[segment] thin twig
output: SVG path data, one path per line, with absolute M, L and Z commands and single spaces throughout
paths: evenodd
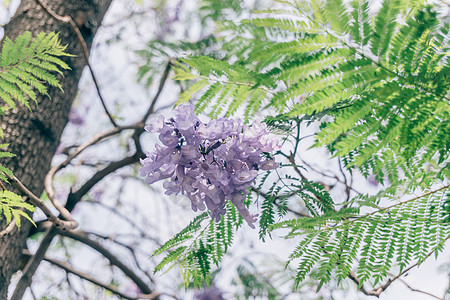
M 353 191 L 357 194 L 361 194 L 361 192 L 360 192 L 354 188 L 351 184 L 349 185 L 348 185 L 344 182 L 335 174 L 328 174 L 324 172 L 326 171 L 322 171 L 315 167 L 310 164 L 304 160 L 300 158 L 301 164 L 306 166 L 308 168 L 324 177 L 325 177 L 336 180 L 336 183 L 332 184 L 335 185 L 338 183 L 340 183 L 346 186 L 346 188 L 347 188 Z M 350 180 L 352 181 L 353 180 L 353 176 L 350 176 Z
M 416 292 L 420 293 L 425 294 L 432 297 L 436 299 L 442 300 L 444 299 L 428 292 L 417 289 L 413 287 L 404 280 L 401 278 L 397 278 L 398 281 L 403 283 L 407 288 L 414 292 Z M 395 276 L 394 274 L 387 272 L 387 274 L 391 276 Z M 433 250 L 432 254 L 434 252 Z
M 288 158 L 289 162 L 293 165 L 292 166 L 296 172 L 301 178 L 301 179 L 306 180 L 308 179 L 302 174 L 302 173 L 296 164 L 294 156 L 294 153 L 291 153 Z
M 139 232 L 140 236 L 141 237 L 150 240 L 155 243 L 159 246 L 161 246 L 161 244 L 159 240 L 149 235 L 146 231 L 139 227 L 133 218 L 130 217 L 122 213 L 120 210 L 116 209 L 116 207 L 112 207 L 100 202 L 87 201 L 83 203 L 89 204 L 98 205 L 98 206 L 107 210 L 113 213 L 117 216 L 125 221 Z
M 297 131 L 295 140 L 295 144 L 293 153 L 291 153 L 291 157 L 292 155 L 293 157 L 297 154 L 298 148 L 300 141 L 301 124 L 301 120 L 296 120 L 297 126 Z
M 401 282 L 409 289 L 413 292 L 421 293 L 429 296 L 439 300 L 444 300 L 444 298 L 439 297 L 431 293 L 418 289 L 414 288 L 411 286 L 406 282 L 403 279 L 399 278 L 401 279 L 397 279 Z
M 70 273 L 66 272 L 66 277 L 65 275 L 66 282 L 69 288 L 70 292 L 73 292 L 75 295 L 74 299 L 83 299 L 83 297 L 86 298 L 85 296 L 80 294 L 73 285 L 70 279 L 69 274 Z M 45 261 L 45 258 L 44 259 Z
M 87 65 L 91 75 L 99 97 L 102 105 L 110 121 L 114 127 L 118 127 L 117 123 L 112 116 L 107 108 L 102 94 L 96 77 L 92 67 L 89 61 L 89 51 L 86 43 L 77 25 L 70 15 L 60 16 L 50 8 L 46 3 L 41 0 L 36 0 L 39 5 L 52 17 L 58 21 L 69 25 L 75 34 L 79 44 L 80 44 L 86 64 Z
M 161 79 L 159 84 L 158 89 L 150 105 L 140 122 L 141 123 L 145 124 L 146 121 L 151 114 L 154 113 L 156 103 L 160 96 L 167 80 L 170 72 L 171 65 L 171 61 L 170 58 L 167 64 L 161 77 Z M 143 125 L 140 129 L 136 129 L 133 135 L 132 136 L 136 148 L 136 152 L 143 153 L 143 150 L 140 143 L 140 136 L 144 131 L 144 127 Z
M 30 291 L 30 292 L 34 300 L 37 300 L 37 298 L 31 286 L 29 287 Z
M 146 112 L 141 120 L 141 123 L 145 123 L 145 122 L 148 118 L 154 111 L 155 106 L 158 99 L 164 87 L 169 75 L 171 66 L 171 62 L 170 59 L 166 66 L 161 77 L 160 83 L 158 87 L 158 89 L 153 99 L 149 108 Z

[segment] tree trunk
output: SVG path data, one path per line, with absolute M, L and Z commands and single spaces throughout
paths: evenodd
M 40 32 L 59 32 L 62 45 L 68 45 L 67 52 L 76 56 L 64 59 L 72 69 L 64 72 L 64 77 L 59 77 L 64 93 L 56 88 L 49 88 L 50 99 L 41 96 L 38 100 L 39 105 L 30 112 L 27 108 L 19 107 L 13 112 L 0 116 L 1 124 L 6 136 L 2 142 L 11 144 L 7 150 L 17 155 L 14 159 L 7 160 L 3 159 L 1 163 L 12 170 L 17 178 L 23 182 L 36 196 L 42 194 L 44 178 L 50 167 L 52 159 L 59 144 L 61 135 L 67 123 L 71 105 L 77 93 L 78 83 L 86 63 L 83 57 L 82 49 L 78 43 L 75 35 L 68 24 L 61 23 L 54 19 L 34 0 L 23 0 L 14 17 L 5 29 L 5 35 L 13 39 L 25 31 L 31 31 L 34 36 Z M 78 25 L 90 50 L 93 39 L 112 0 L 53 0 L 49 2 L 50 8 L 60 15 L 70 15 Z M 26 245 L 27 236 L 32 225 L 28 222 L 23 221 L 20 230 L 15 229 L 12 233 L 0 239 L 0 299 L 7 299 L 7 292 L 11 276 L 18 270 L 21 251 Z M 5 229 L 5 219 L 0 218 L 0 230 Z

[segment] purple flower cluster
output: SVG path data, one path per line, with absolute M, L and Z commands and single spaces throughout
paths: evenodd
M 167 194 L 185 194 L 190 198 L 193 211 L 209 209 L 212 217 L 219 221 L 221 215 L 225 215 L 225 205 L 227 200 L 232 202 L 252 229 L 257 218 L 247 210 L 244 201 L 249 192 L 249 188 L 254 182 L 259 170 L 270 170 L 276 168 L 280 165 L 262 153 L 271 152 L 279 149 L 278 141 L 270 137 L 266 124 L 257 122 L 251 125 L 243 125 L 240 121 L 224 118 L 211 120 L 208 124 L 202 123 L 196 115 L 192 105 L 181 105 L 176 108 L 176 118 L 165 119 L 162 115 L 152 120 L 151 124 L 144 128 L 149 132 L 158 132 L 163 146 L 157 144 L 155 153 L 147 153 L 147 158 L 140 160 L 143 166 L 140 171 L 141 176 L 145 176 L 148 184 L 164 179 L 171 178 L 163 184 Z

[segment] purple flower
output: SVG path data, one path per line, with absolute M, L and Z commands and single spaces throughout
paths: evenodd
M 249 169 L 247 165 L 245 165 L 235 171 L 235 176 L 233 176 L 233 182 L 240 185 L 250 182 L 254 181 L 258 173 L 256 170 Z
M 149 125 L 145 126 L 145 130 L 149 132 L 157 132 L 165 127 L 164 120 L 164 116 L 160 115 L 159 116 L 151 120 L 151 122 Z
M 150 184 L 160 180 L 170 178 L 163 186 L 166 190 L 166 194 L 186 194 L 191 201 L 191 206 L 194 211 L 208 209 L 212 218 L 218 221 L 225 212 L 226 201 L 231 201 L 250 227 L 254 228 L 253 224 L 256 220 L 256 215 L 252 215 L 245 206 L 244 201 L 249 192 L 249 188 L 254 182 L 259 170 L 271 170 L 277 168 L 279 164 L 263 155 L 263 152 L 271 152 L 279 149 L 279 142 L 270 136 L 266 125 L 262 123 L 255 123 L 251 125 L 244 125 L 238 120 L 224 118 L 212 120 L 208 123 L 202 123 L 195 114 L 193 105 L 181 105 L 176 108 L 176 118 L 166 119 L 162 116 L 152 119 L 150 124 L 144 128 L 148 131 L 159 133 L 159 138 L 164 146 L 156 145 L 155 153 L 147 153 L 147 157 L 140 161 L 143 165 L 139 173 L 146 178 L 146 182 Z

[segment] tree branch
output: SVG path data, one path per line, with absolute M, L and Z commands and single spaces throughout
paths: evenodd
M 78 241 L 90 247 L 98 252 L 107 259 L 110 263 L 118 268 L 133 281 L 142 292 L 146 294 L 150 294 L 153 292 L 146 283 L 132 270 L 121 261 L 112 253 L 98 242 L 89 238 L 87 233 L 83 231 L 79 230 L 72 230 L 68 231 L 60 231 L 59 234 L 70 238 Z
M 146 233 L 143 229 L 138 226 L 134 220 L 124 214 L 122 214 L 119 210 L 114 207 L 111 207 L 100 202 L 96 202 L 90 201 L 88 202 L 84 202 L 90 204 L 97 205 L 100 207 L 105 209 L 113 213 L 125 221 L 139 232 L 140 237 L 150 240 L 160 246 L 162 245 L 160 241 Z
M 67 262 L 51 258 L 45 257 L 42 259 L 52 264 L 61 268 L 68 273 L 74 274 L 82 279 L 90 282 L 107 290 L 120 297 L 124 298 L 128 300 L 147 299 L 154 299 L 156 298 L 161 294 L 156 292 L 144 295 L 138 295 L 134 296 L 128 295 L 118 290 L 115 286 L 104 283 L 98 280 L 90 274 L 77 270 Z M 23 250 L 22 254 L 26 256 L 32 256 L 28 250 Z
M 97 80 L 95 74 L 91 65 L 89 61 L 89 53 L 87 45 L 77 25 L 71 16 L 66 15 L 64 16 L 60 16 L 49 7 L 41 0 L 36 0 L 39 5 L 52 17 L 56 20 L 63 23 L 69 24 L 69 25 L 75 34 L 78 41 L 82 49 L 83 55 L 91 75 L 99 97 L 104 110 L 114 127 L 118 127 L 118 126 L 114 119 L 107 108 Z
M 401 282 L 409 289 L 413 292 L 421 293 L 429 296 L 439 300 L 444 300 L 444 298 L 442 298 L 428 292 L 424 291 L 414 288 L 407 283 L 407 282 L 400 278 L 398 280 Z
M 364 285 L 361 284 L 359 279 L 356 274 L 352 271 L 350 271 L 347 277 L 353 281 L 357 286 L 362 293 L 366 295 L 370 295 L 368 291 L 365 289 Z
M 6 175 L 10 181 L 13 186 L 23 195 L 27 196 L 32 204 L 42 210 L 50 222 L 52 222 L 56 228 L 64 230 L 77 228 L 78 224 L 71 216 L 70 212 L 66 211 L 62 216 L 67 220 L 62 220 L 54 215 L 46 206 L 43 201 L 29 190 L 15 177 L 11 177 Z
M 53 225 L 48 228 L 42 241 L 41 242 L 39 247 L 36 252 L 29 260 L 26 265 L 24 269 L 21 277 L 18 283 L 10 300 L 21 300 L 27 288 L 31 285 L 31 281 L 33 276 L 39 265 L 43 259 L 46 252 L 50 245 L 52 240 L 58 231 Z
M 70 164 L 72 160 L 89 147 L 101 142 L 108 138 L 128 129 L 135 129 L 142 128 L 144 124 L 137 123 L 132 125 L 126 126 L 122 126 L 114 128 L 114 129 L 98 135 L 94 137 L 90 140 L 82 145 L 78 146 L 75 151 L 68 155 L 66 159 L 58 165 L 50 169 L 45 178 L 44 183 L 45 189 L 48 196 L 52 203 L 55 207 L 62 215 L 67 214 L 68 210 L 58 202 L 54 195 L 53 182 L 54 177 L 57 172 L 65 167 Z
M 140 271 L 145 274 L 148 279 L 154 284 L 154 280 L 151 276 L 148 271 L 143 268 L 140 263 L 136 254 L 136 249 L 124 243 L 119 241 L 113 236 L 105 236 L 97 233 L 91 232 L 86 232 L 88 235 L 92 235 L 102 239 L 106 241 L 109 241 L 127 249 L 131 254 L 135 263 L 135 264 Z M 147 257 L 150 257 L 150 254 L 147 254 Z
M 80 201 L 83 196 L 87 194 L 92 187 L 108 175 L 125 166 L 138 162 L 141 155 L 141 153 L 135 153 L 133 156 L 126 157 L 121 160 L 113 162 L 103 169 L 94 174 L 82 187 L 75 192 L 71 192 L 68 196 L 67 202 L 65 206 L 68 211 L 72 211 L 76 204 Z
M 159 97 L 163 89 L 168 78 L 169 72 L 170 74 L 171 62 L 169 58 L 169 62 L 167 64 L 161 77 L 160 83 L 157 91 L 153 99 L 149 108 L 146 112 L 141 120 L 141 123 L 145 123 L 149 116 L 154 112 L 154 108 Z
M 293 165 L 292 166 L 296 172 L 301 178 L 301 179 L 306 180 L 308 179 L 302 174 L 302 173 L 296 164 L 294 156 L 294 153 L 291 153 L 288 158 L 289 162 Z

